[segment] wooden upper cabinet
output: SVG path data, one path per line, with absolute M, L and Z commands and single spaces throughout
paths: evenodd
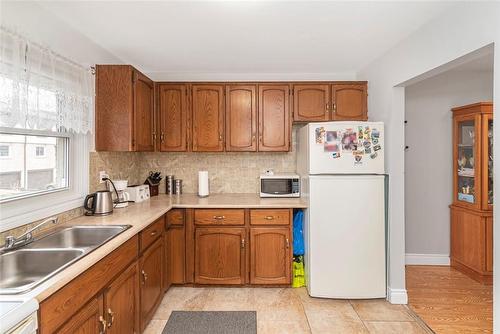
M 290 228 L 286 227 L 278 227 L 274 228 L 264 227 L 250 228 L 250 284 L 290 284 L 291 280 L 291 276 L 292 256 L 290 242 Z
M 188 151 L 187 141 L 188 125 L 188 105 L 187 86 L 180 84 L 158 84 L 158 107 L 159 129 L 159 151 Z
M 330 84 L 302 84 L 302 85 L 293 85 L 293 121 L 326 121 L 330 120 L 330 115 L 329 111 L 330 103 Z
M 95 145 L 96 151 L 154 151 L 154 86 L 153 82 L 130 65 L 96 65 L 95 129 Z
M 245 253 L 244 251 L 246 243 L 245 236 L 245 228 L 235 228 L 223 227 L 221 228 L 211 227 L 205 228 L 197 228 L 195 235 L 195 283 L 202 284 L 241 284 L 245 283 Z
M 255 152 L 257 149 L 256 135 L 257 127 L 256 85 L 230 85 L 226 87 L 226 136 L 225 145 L 226 151 L 251 151 Z
M 135 151 L 155 151 L 155 144 L 156 136 L 154 122 L 154 85 L 152 81 L 141 73 L 136 70 L 134 72 L 134 96 L 135 106 L 134 110 L 135 120 Z
M 214 85 L 209 84 L 205 85 L 192 85 L 192 121 L 193 125 L 192 138 L 192 150 L 200 152 L 220 152 L 224 150 L 224 85 Z
M 365 121 L 368 119 L 367 112 L 367 83 L 360 83 L 358 84 L 332 84 L 332 97 L 333 109 L 331 112 L 332 120 L 348 120 Z
M 258 151 L 280 151 L 285 152 L 290 150 L 290 136 L 291 128 L 289 110 L 289 91 L 290 89 L 288 85 L 270 84 L 267 84 L 258 86 L 259 112 L 259 138 Z
M 64 324 L 60 329 L 55 332 L 58 334 L 103 334 L 106 330 L 106 323 L 103 316 L 103 300 L 102 295 L 99 295 L 92 299 L 67 321 Z
M 138 314 L 139 306 L 138 275 L 137 262 L 134 262 L 131 266 L 112 282 L 104 294 L 104 312 L 108 328 L 105 333 L 112 334 L 131 334 L 139 332 L 139 321 Z

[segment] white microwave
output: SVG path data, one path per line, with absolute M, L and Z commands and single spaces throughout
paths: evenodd
M 297 175 L 288 174 L 270 175 L 265 174 L 260 176 L 260 197 L 300 197 L 300 177 Z

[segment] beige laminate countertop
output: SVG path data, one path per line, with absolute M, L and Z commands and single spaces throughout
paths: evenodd
M 76 225 L 131 225 L 131 227 L 111 240 L 85 256 L 78 261 L 27 293 L 20 295 L 4 295 L 0 300 L 6 298 L 10 300 L 35 298 L 39 303 L 44 300 L 113 251 L 142 230 L 155 220 L 159 218 L 172 208 L 307 208 L 306 202 L 300 198 L 261 198 L 256 194 L 213 194 L 208 197 L 201 198 L 194 194 L 172 195 L 166 195 L 162 194 L 144 202 L 131 204 L 127 208 L 115 209 L 112 215 L 106 216 L 82 216 L 64 223 L 59 227 L 64 227 Z

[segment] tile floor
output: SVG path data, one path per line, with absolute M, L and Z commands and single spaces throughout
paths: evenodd
M 279 288 L 209 288 L 173 287 L 167 293 L 144 334 L 160 334 L 173 310 L 204 310 L 219 311 L 242 310 L 257 310 L 258 334 L 277 333 L 284 334 L 291 333 L 295 334 L 306 333 L 381 333 L 385 334 L 398 333 L 412 334 L 431 333 L 407 307 L 402 305 L 392 305 L 384 300 L 334 300 L 313 298 L 309 297 L 305 289 Z

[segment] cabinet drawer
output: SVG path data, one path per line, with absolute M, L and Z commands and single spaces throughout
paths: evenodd
M 251 225 L 290 225 L 291 209 L 256 209 L 250 211 L 250 219 Z
M 194 220 L 196 225 L 245 225 L 244 213 L 244 209 L 199 209 L 195 211 L 194 216 Z
M 164 226 L 164 216 L 163 216 L 157 220 L 144 229 L 140 234 L 140 248 L 141 252 L 143 251 L 158 238 L 162 235 L 162 233 Z
M 167 229 L 169 226 L 176 225 L 180 226 L 184 225 L 184 210 L 182 209 L 173 209 L 166 213 L 166 223 Z

